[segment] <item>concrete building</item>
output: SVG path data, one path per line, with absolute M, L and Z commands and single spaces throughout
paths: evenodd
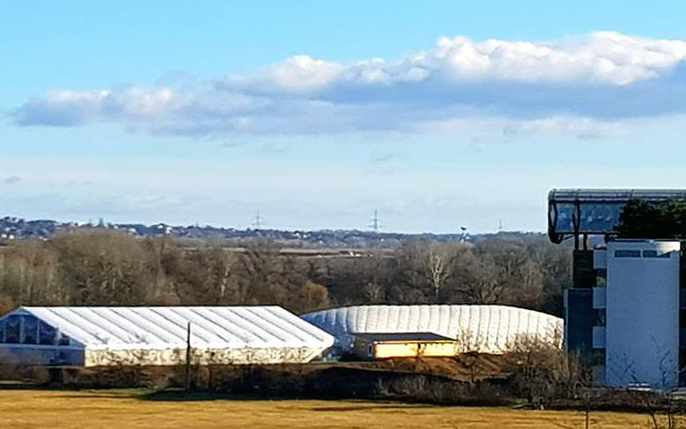
M 593 348 L 604 355 L 604 364 L 600 365 L 599 378 L 610 386 L 620 387 L 635 384 L 645 384 L 659 388 L 672 388 L 678 385 L 679 348 L 679 315 L 681 242 L 674 241 L 631 240 L 608 241 L 606 248 L 595 249 L 594 268 L 605 276 L 606 281 L 593 289 L 593 308 L 605 317 L 598 318 L 593 329 Z
M 638 239 L 617 239 L 616 230 L 623 207 L 629 200 L 638 199 L 654 204 L 686 199 L 686 191 L 682 190 L 552 190 L 549 195 L 549 235 L 552 242 L 559 243 L 570 237 L 574 238 L 572 288 L 565 291 L 565 346 L 568 352 L 580 353 L 595 370 L 597 383 L 615 387 L 625 387 L 635 385 L 648 385 L 654 388 L 667 389 L 685 385 L 680 369 L 686 364 L 682 350 L 686 345 L 682 339 L 685 319 L 682 292 L 684 265 L 681 241 Z
M 409 333 L 394 332 L 390 333 L 377 333 L 355 334 L 353 352 L 356 357 L 363 360 L 371 360 L 408 357 L 452 357 L 458 353 L 458 344 L 456 340 L 432 333 Z

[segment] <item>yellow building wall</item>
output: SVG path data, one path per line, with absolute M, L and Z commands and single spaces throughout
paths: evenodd
M 378 359 L 397 357 L 446 357 L 455 356 L 457 351 L 456 342 L 444 341 L 446 342 L 398 342 L 374 343 L 374 354 L 373 358 Z

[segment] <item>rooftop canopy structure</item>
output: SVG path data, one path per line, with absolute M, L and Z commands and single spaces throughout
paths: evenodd
M 75 366 L 128 365 L 172 365 L 185 363 L 187 344 L 189 338 L 193 363 L 239 364 L 303 363 L 314 359 L 333 345 L 335 338 L 280 307 L 21 307 L 0 319 L 0 362 L 15 362 L 29 364 Z
M 561 347 L 562 342 L 563 320 L 557 317 L 534 311 L 514 307 L 494 305 L 372 305 L 339 308 L 310 313 L 303 316 L 305 320 L 335 336 L 337 348 L 343 353 L 349 353 L 352 349 L 355 336 L 359 334 L 380 333 L 387 335 L 391 333 L 430 333 L 458 340 L 458 351 L 500 354 L 517 345 L 519 341 L 528 341 L 534 338 Z
M 652 203 L 659 203 L 682 200 L 686 200 L 686 190 L 670 190 L 662 189 L 658 190 L 642 189 L 638 190 L 616 189 L 552 189 L 548 197 L 548 231 L 551 242 L 559 243 L 568 237 L 575 237 L 578 247 L 578 240 L 580 236 L 613 234 L 619 221 L 619 216 L 624 206 L 628 201 L 637 199 Z

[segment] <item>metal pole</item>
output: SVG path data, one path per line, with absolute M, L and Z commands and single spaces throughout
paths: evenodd
M 191 384 L 191 340 L 190 342 L 191 334 L 191 324 L 192 323 L 188 322 L 187 329 L 187 341 L 185 369 L 185 388 L 187 391 L 190 390 Z

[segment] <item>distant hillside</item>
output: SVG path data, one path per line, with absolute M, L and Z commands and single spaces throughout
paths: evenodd
M 497 234 L 484 234 L 472 235 L 460 233 L 448 234 L 410 234 L 353 230 L 292 231 L 269 229 L 240 229 L 193 225 L 189 226 L 173 226 L 162 223 L 152 225 L 136 224 L 91 223 L 61 222 L 50 220 L 27 220 L 15 217 L 0 218 L 0 244 L 15 240 L 36 239 L 48 239 L 61 232 L 77 229 L 117 229 L 138 237 L 152 237 L 171 236 L 190 243 L 194 241 L 214 241 L 236 244 L 257 239 L 269 239 L 291 248 L 320 249 L 337 249 L 396 248 L 408 240 L 423 239 L 440 242 L 468 241 L 474 242 L 491 237 Z M 496 235 L 504 239 L 520 239 L 526 236 L 539 237 L 541 233 L 500 232 Z

